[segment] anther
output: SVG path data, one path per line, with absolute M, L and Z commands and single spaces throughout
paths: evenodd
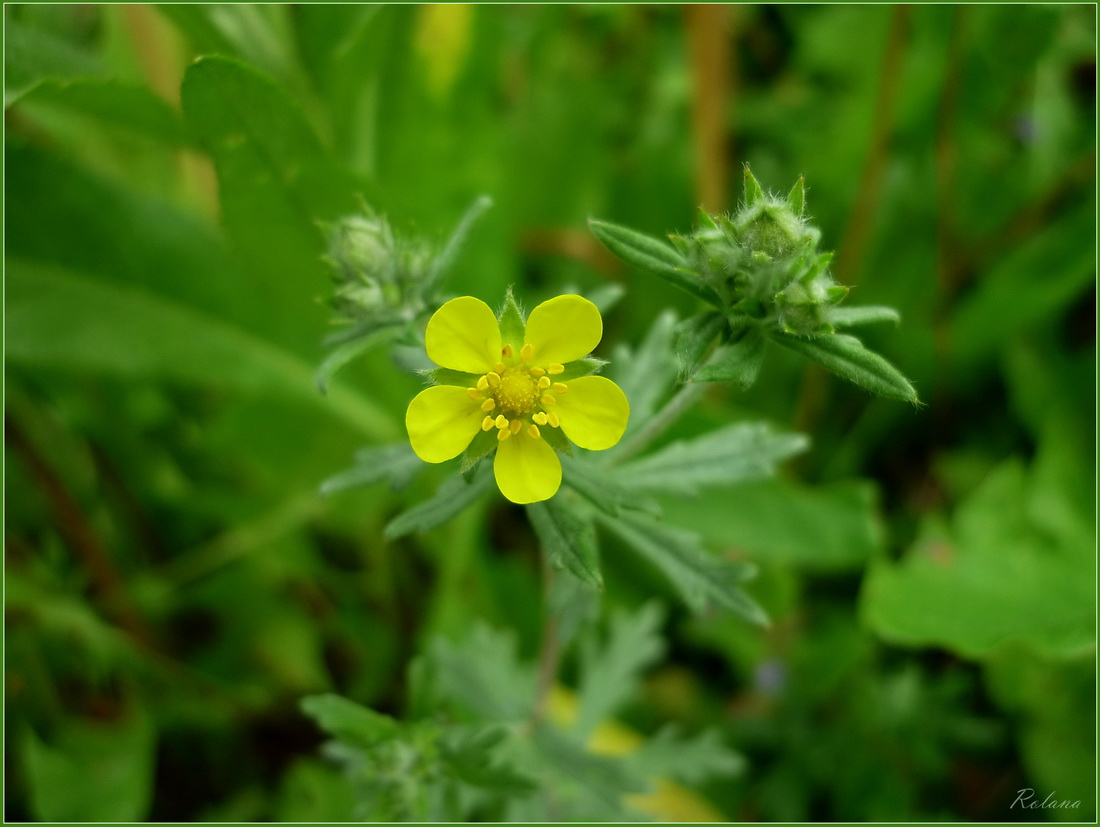
M 551 381 L 548 377 L 544 376 L 538 380 L 537 386 L 539 390 L 544 390 L 548 389 L 551 385 Z
M 529 426 L 527 431 L 530 437 L 537 439 L 540 438 L 540 433 L 539 428 L 533 424 Z
M 500 375 L 495 372 L 491 372 L 485 375 L 488 383 L 491 387 L 495 388 L 499 385 L 500 381 Z
M 497 362 L 494 367 L 496 372 L 499 374 L 503 374 L 506 368 L 505 364 L 502 362 Z
M 467 388 L 467 393 L 471 399 L 475 400 L 480 400 L 482 397 L 482 393 L 476 386 L 471 388 Z
M 555 363 L 548 366 L 547 372 L 553 375 L 560 374 L 564 372 L 565 368 L 562 364 Z
M 511 359 L 514 355 L 514 347 L 510 344 L 505 344 L 502 349 L 502 357 L 506 359 Z
M 493 417 L 487 415 L 483 420 L 480 428 L 484 431 L 488 431 L 494 427 L 495 421 Z
M 553 406 L 557 404 L 556 398 L 548 394 L 544 394 L 544 395 L 540 397 L 540 402 L 543 406 L 548 407 Z
M 499 414 L 494 421 L 495 426 L 499 429 L 504 429 L 508 428 L 509 423 L 507 418 L 503 414 Z
M 494 410 L 496 406 L 495 400 L 491 398 L 484 400 L 481 406 L 481 409 L 487 412 Z
M 557 414 L 553 412 L 547 414 L 547 419 L 550 426 L 557 429 L 560 425 L 560 420 Z
M 510 426 L 510 430 L 512 434 L 518 434 L 522 428 L 523 424 L 520 419 L 516 419 L 511 421 Z
M 483 391 L 487 389 L 489 385 L 487 376 L 483 375 L 479 379 L 477 383 L 477 389 Z
M 512 433 L 509 429 L 502 429 L 498 431 L 497 439 L 502 442 L 511 437 Z
M 564 383 L 559 382 L 553 384 L 553 391 L 557 394 L 562 394 L 568 391 L 568 386 Z
M 532 344 L 525 344 L 521 349 L 520 353 L 521 357 L 524 362 L 531 362 L 534 357 L 534 350 Z
M 547 413 L 543 412 L 538 412 L 532 416 L 532 420 L 538 425 L 546 425 L 548 417 Z
M 546 370 L 540 367 L 532 367 L 529 371 L 532 377 L 538 378 L 543 376 L 546 372 Z

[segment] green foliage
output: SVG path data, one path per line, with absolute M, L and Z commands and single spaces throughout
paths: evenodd
M 1095 820 L 1095 9 L 1081 5 L 217 5 L 12 4 L 5 7 L 5 817 L 11 821 L 908 821 Z M 425 359 L 424 322 L 455 294 L 496 301 L 512 287 L 502 325 L 554 294 L 581 293 L 602 309 L 604 339 L 560 379 L 600 372 L 620 385 L 632 406 L 627 434 L 612 450 L 562 455 L 563 487 L 550 502 L 514 509 L 494 492 L 490 433 L 447 468 L 420 462 L 405 441 L 405 407 L 425 382 L 475 384 Z M 1079 807 L 1023 811 L 1012 804 L 1019 788 Z

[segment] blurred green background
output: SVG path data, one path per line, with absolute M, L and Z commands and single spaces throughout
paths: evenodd
M 897 306 L 903 325 L 871 329 L 865 340 L 914 380 L 926 408 L 874 399 L 785 353 L 769 352 L 761 380 L 748 394 L 716 387 L 669 438 L 740 419 L 764 419 L 811 435 L 813 446 L 778 478 L 666 503 L 667 514 L 762 567 L 750 589 L 775 620 L 763 631 L 723 614 L 689 615 L 658 578 L 605 549 L 606 607 L 666 600 L 669 652 L 621 717 L 643 736 L 666 722 L 715 727 L 749 762 L 742 776 L 700 790 L 725 818 L 742 820 L 1095 819 L 1095 116 L 1095 5 L 685 6 L 33 5 L 5 5 L 5 267 L 6 819 L 306 820 L 350 818 L 350 797 L 337 772 L 317 755 L 322 735 L 297 706 L 302 695 L 329 690 L 400 716 L 408 663 L 432 637 L 484 621 L 517 631 L 523 656 L 534 657 L 542 623 L 537 548 L 522 511 L 495 495 L 444 528 L 388 544 L 381 526 L 442 479 L 437 469 L 400 494 L 377 488 L 321 499 L 317 489 L 362 447 L 401 439 L 405 406 L 421 384 L 379 350 L 345 369 L 326 398 L 312 384 L 330 319 L 321 224 L 371 205 L 402 230 L 440 242 L 479 193 L 494 198 L 446 286 L 496 304 L 510 283 L 528 306 L 562 291 L 619 282 L 628 292 L 608 316 L 600 355 L 639 341 L 662 308 L 690 314 L 693 301 L 664 283 L 619 265 L 584 229 L 591 215 L 657 234 L 690 230 L 695 210 L 735 207 L 743 162 L 775 192 L 805 174 L 809 207 L 853 303 Z M 1011 805 L 1023 787 L 1081 807 L 1024 811 Z

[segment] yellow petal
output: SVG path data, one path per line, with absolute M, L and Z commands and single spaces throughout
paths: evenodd
M 450 300 L 441 306 L 429 320 L 425 333 L 425 344 L 428 357 L 442 367 L 469 373 L 482 374 L 491 371 L 501 355 L 501 338 L 496 318 L 489 306 L 477 298 L 466 296 Z
M 561 295 L 542 303 L 532 310 L 526 325 L 525 342 L 533 347 L 535 364 L 542 366 L 573 361 L 591 353 L 602 337 L 602 321 L 599 311 L 593 303 L 578 295 Z
M 592 450 L 604 450 L 616 444 L 623 435 L 629 418 L 630 408 L 626 396 L 614 382 L 602 376 L 586 376 L 569 381 L 569 393 L 557 397 L 557 412 L 562 430 L 570 440 L 580 447 Z
M 543 440 L 533 438 L 524 431 L 510 439 L 499 444 L 494 462 L 494 473 L 498 486 L 505 497 L 514 503 L 525 504 L 546 500 L 553 496 L 560 486 L 562 474 L 561 465 L 554 450 Z
M 444 462 L 463 452 L 481 428 L 484 413 L 478 403 L 470 399 L 464 387 L 445 385 L 424 389 L 412 401 L 407 409 L 406 425 L 413 451 L 423 460 L 432 463 Z

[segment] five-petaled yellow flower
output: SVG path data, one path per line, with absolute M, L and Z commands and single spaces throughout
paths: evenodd
M 478 298 L 466 296 L 447 301 L 431 318 L 424 333 L 427 356 L 440 366 L 466 375 L 464 385 L 442 384 L 422 390 L 407 407 L 406 424 L 413 450 L 422 460 L 438 464 L 460 455 L 481 432 L 495 432 L 498 442 L 493 471 L 500 490 L 511 501 L 522 504 L 547 500 L 559 490 L 562 473 L 560 461 L 547 440 L 546 429 L 559 429 L 578 447 L 593 450 L 609 449 L 621 439 L 629 416 L 629 404 L 621 388 L 605 377 L 589 375 L 590 369 L 570 368 L 569 364 L 588 355 L 602 338 L 602 319 L 595 305 L 578 295 L 561 295 L 536 306 L 530 314 L 520 341 L 507 341 L 492 309 Z

